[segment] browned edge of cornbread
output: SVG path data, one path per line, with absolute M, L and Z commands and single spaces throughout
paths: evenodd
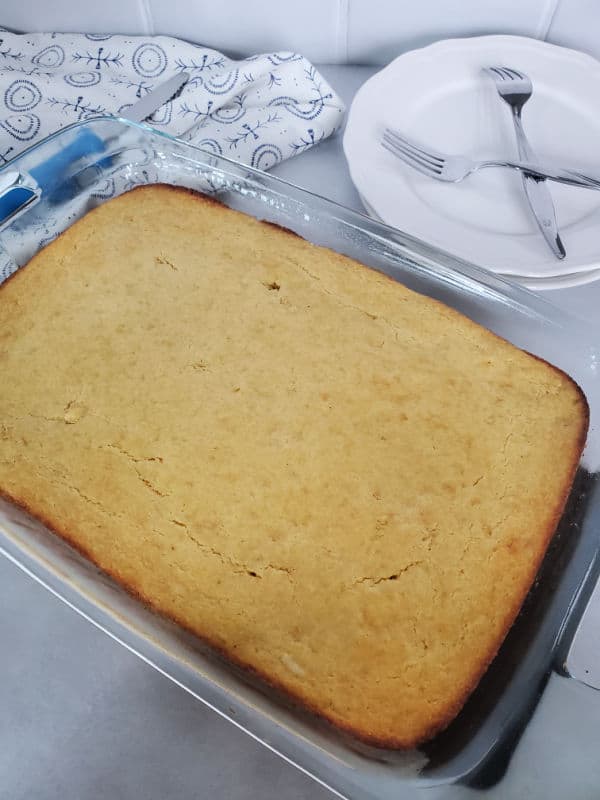
M 533 355 L 575 386 L 582 402 L 581 426 L 579 436 L 569 457 L 570 469 L 561 494 L 556 501 L 552 521 L 539 541 L 539 550 L 531 561 L 530 574 L 520 596 L 516 597 L 513 606 L 507 609 L 505 614 L 503 633 L 496 642 L 492 643 L 473 674 L 473 679 L 467 690 L 449 707 L 442 720 L 432 725 L 418 737 L 381 736 L 371 731 L 350 725 L 331 712 L 325 712 L 300 692 L 294 694 L 276 679 L 247 664 L 233 652 L 219 646 L 201 631 L 191 627 L 175 615 L 163 615 L 205 642 L 224 658 L 258 679 L 295 705 L 307 710 L 355 738 L 372 746 L 389 749 L 411 749 L 428 740 L 445 728 L 458 714 L 493 659 L 513 623 L 534 580 L 551 538 L 557 526 L 565 506 L 585 442 L 589 421 L 589 408 L 586 397 L 578 385 L 564 371 Z M 70 535 L 69 531 L 61 529 L 60 524 L 51 520 L 19 498 L 6 493 L 0 486 L 0 494 L 38 520 L 93 563 L 107 573 L 130 593 L 155 610 L 152 599 L 127 582 L 116 570 L 106 570 Z M 199 202 L 210 203 L 225 209 L 218 201 L 187 189 L 163 186 L 164 190 L 176 193 L 192 194 Z M 439 305 L 457 316 L 465 323 L 481 330 L 481 326 L 437 300 L 430 298 L 431 302 Z M 280 235 L 284 234 L 298 236 L 294 232 L 273 223 L 267 223 Z M 350 268 L 356 268 L 358 263 L 350 258 L 336 254 Z M 17 280 L 22 270 L 18 270 L 7 280 Z M 484 328 L 489 336 L 501 340 L 502 338 Z M 147 187 L 139 187 L 132 192 L 143 190 Z M 386 275 L 389 280 L 396 284 L 394 279 Z M 54 241 L 46 247 L 53 248 Z M 0 285 L 0 303 L 2 298 Z

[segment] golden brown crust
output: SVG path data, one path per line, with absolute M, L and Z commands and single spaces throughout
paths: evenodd
M 64 304 L 42 272 L 29 265 L 0 289 L 0 318 L 11 348 L 1 351 L 19 403 L 0 402 L 8 433 L 0 438 L 0 492 L 32 514 L 147 604 L 209 643 L 215 650 L 305 708 L 368 744 L 395 749 L 413 748 L 444 728 L 457 714 L 502 643 L 535 576 L 566 501 L 584 443 L 589 413 L 583 392 L 563 372 L 523 353 L 440 303 L 419 297 L 380 273 L 220 206 L 214 200 L 169 187 L 143 187 L 88 214 L 33 260 L 63 280 Z M 198 457 L 178 428 L 181 392 L 199 391 L 186 369 L 203 376 L 221 402 L 211 406 L 211 394 L 202 395 L 214 435 L 194 426 L 200 410 L 191 404 L 185 430 L 203 452 Z M 179 321 L 208 295 L 211 302 L 202 312 L 202 325 L 220 324 L 231 304 L 237 311 L 216 342 Z M 69 350 L 71 335 L 81 337 L 86 359 L 76 375 L 40 338 Z M 222 477 L 201 489 L 181 487 L 187 473 L 205 469 L 211 457 Z M 42 337 L 28 330 L 36 319 L 27 312 L 34 291 L 45 300 L 38 314 L 54 315 Z M 262 480 L 251 483 L 236 464 L 245 453 L 226 450 L 241 440 L 251 457 L 247 465 Z M 106 383 L 106 360 L 136 395 L 124 406 L 119 384 Z M 122 367 L 130 358 L 128 345 L 153 378 L 138 370 L 130 382 Z M 118 277 L 127 287 L 116 298 L 102 296 L 104 283 Z M 24 383 L 15 364 L 27 356 L 33 373 Z M 547 470 L 553 436 L 560 448 L 560 461 Z M 156 335 L 153 320 L 159 310 L 169 321 Z M 130 229 L 140 244 L 131 254 L 125 244 Z M 347 326 L 356 338 L 348 348 L 339 332 Z M 126 275 L 114 263 L 115 255 L 129 257 Z M 62 380 L 48 386 L 46 361 Z M 469 402 L 470 427 L 464 423 L 460 400 Z M 113 327 L 113 336 L 99 349 L 94 342 Z M 279 456 L 295 435 L 289 461 Z M 315 355 L 312 360 L 297 344 L 302 338 Z M 105 322 L 99 329 L 89 322 L 94 313 Z M 258 510 L 256 531 L 245 523 Z M 129 326 L 147 329 L 134 340 Z M 238 391 L 247 405 L 231 404 Z M 174 463 L 188 465 L 178 478 Z M 240 523 L 232 506 L 247 515 Z M 262 504 L 247 499 L 257 491 Z M 31 441 L 38 450 L 30 462 Z

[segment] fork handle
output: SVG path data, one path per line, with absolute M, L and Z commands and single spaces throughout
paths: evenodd
M 498 167 L 511 168 L 541 178 L 581 188 L 600 190 L 600 175 L 594 176 L 576 169 L 557 168 L 546 162 L 539 162 L 504 160 L 490 160 L 476 163 L 475 169 L 490 167 Z
M 554 168 L 548 164 L 528 162 L 522 162 L 514 165 L 523 172 L 565 184 L 579 187 L 600 190 L 600 176 L 596 177 L 582 172 L 575 169 L 570 169 Z
M 523 127 L 520 110 L 513 108 L 513 118 L 516 135 L 519 158 L 525 161 L 530 161 L 532 162 L 536 161 L 534 152 L 528 140 Z

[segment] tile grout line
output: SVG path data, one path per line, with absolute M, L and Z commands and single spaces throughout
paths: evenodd
M 338 0 L 337 6 L 336 45 L 336 56 L 339 63 L 343 64 L 347 63 L 348 57 L 348 40 L 349 18 L 349 0 Z
M 154 22 L 149 0 L 139 0 L 139 6 L 142 18 L 147 30 L 146 31 L 148 35 L 154 35 Z
M 560 0 L 548 0 L 541 15 L 536 32 L 535 37 L 540 40 L 546 40 L 553 21 L 559 6 Z

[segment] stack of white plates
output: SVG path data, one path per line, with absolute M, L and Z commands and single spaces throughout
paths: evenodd
M 600 278 L 600 192 L 548 182 L 555 205 L 558 224 L 568 256 L 560 262 L 550 252 L 537 227 L 527 203 L 519 173 L 505 169 L 484 169 L 455 184 L 438 182 L 415 171 L 382 148 L 380 141 L 384 127 L 393 127 L 418 142 L 443 152 L 468 155 L 474 158 L 516 157 L 516 140 L 509 107 L 499 99 L 494 83 L 481 71 L 484 66 L 503 65 L 520 70 L 530 76 L 535 91 L 523 110 L 523 126 L 538 157 L 560 166 L 587 165 L 589 172 L 600 176 L 600 63 L 587 55 L 531 39 L 506 35 L 444 41 L 403 55 L 362 85 L 352 105 L 344 138 L 344 148 L 352 178 L 370 215 L 454 254 L 535 289 L 554 289 L 584 284 Z

